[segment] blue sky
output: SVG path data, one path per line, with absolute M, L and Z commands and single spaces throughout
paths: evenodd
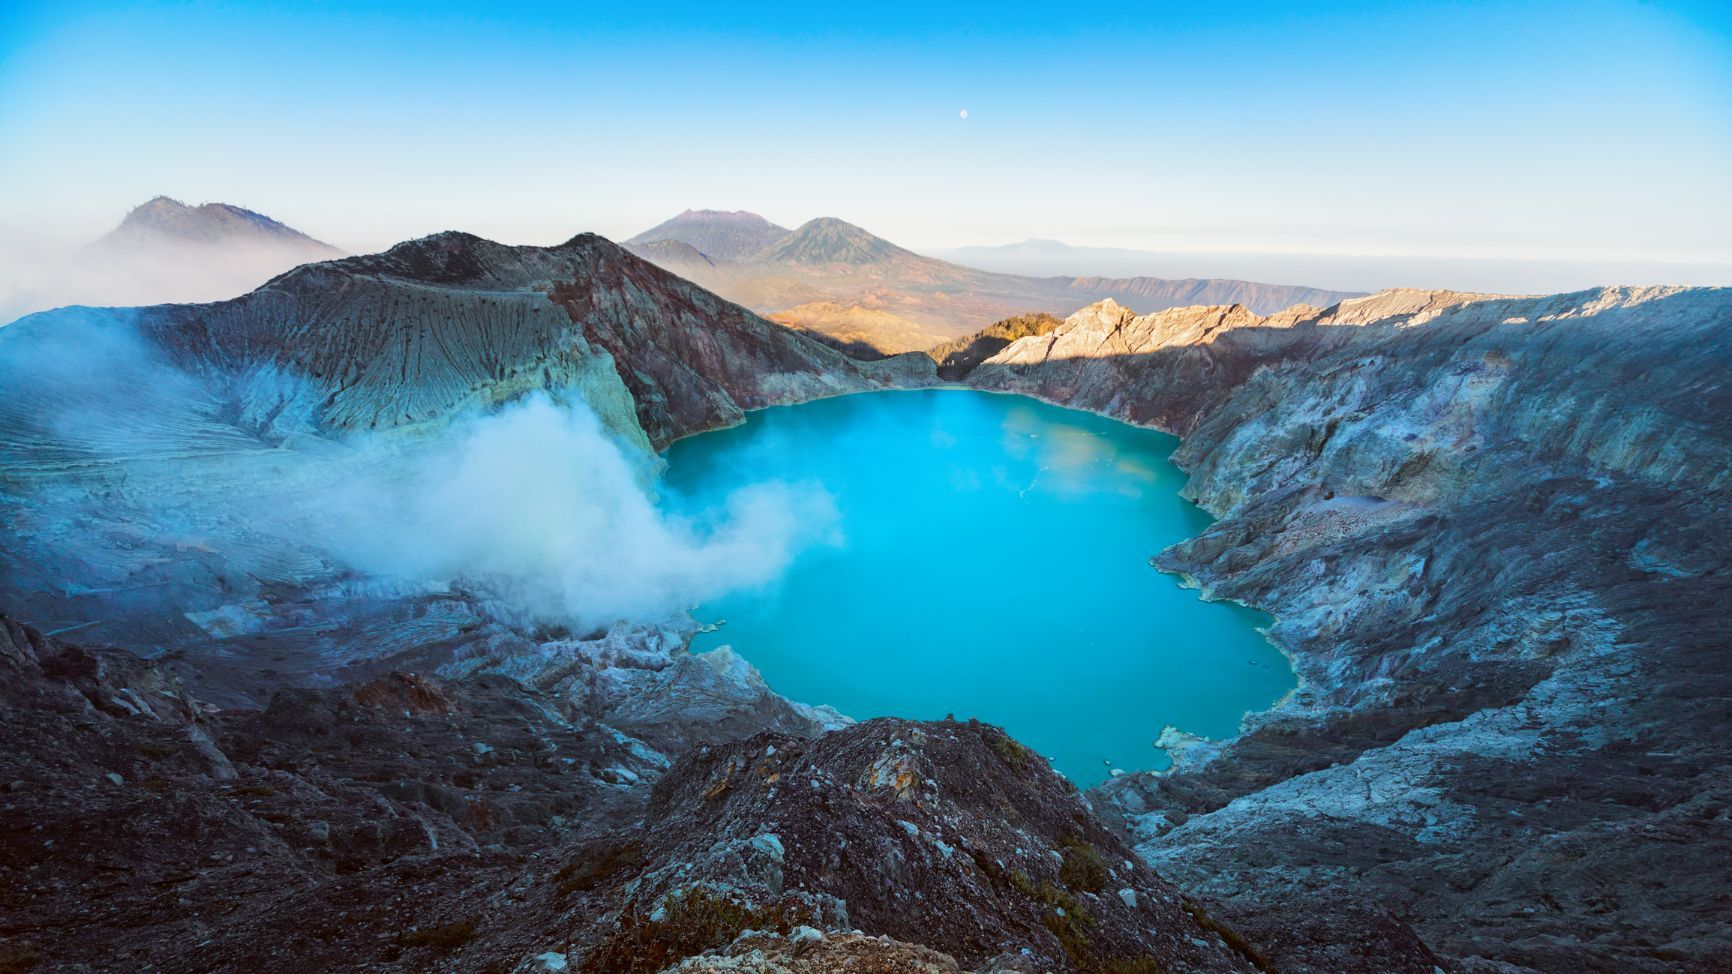
M 36 236 L 100 234 L 132 205 L 156 194 L 246 204 L 354 251 L 412 236 L 455 227 L 512 242 L 552 242 L 587 229 L 622 238 L 687 207 L 748 208 L 785 224 L 835 214 L 909 245 L 931 247 L 1049 237 L 1085 244 L 1176 249 L 1732 261 L 1732 17 L 1722 5 L 1649 3 L 1247 4 L 846 5 L 728 11 L 725 5 L 526 5 L 502 14 L 490 3 L 14 3 L 0 12 L 0 230 L 16 244 Z

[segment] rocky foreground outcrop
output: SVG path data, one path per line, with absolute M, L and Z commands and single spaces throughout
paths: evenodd
M 265 709 L 215 711 L 162 671 L 125 653 L 70 646 L 0 617 L 0 713 L 10 737 L 0 760 L 0 929 L 6 970 L 186 970 L 705 971 L 1268 971 L 1258 946 L 1137 860 L 1046 763 L 994 728 L 972 723 L 877 720 L 811 739 L 771 733 L 728 745 L 699 745 L 672 768 L 562 699 L 497 675 L 445 680 L 395 674 L 337 690 L 279 692 Z M 1430 955 L 1410 937 L 1379 944 L 1381 970 L 1427 970 Z
M 1288 653 L 1303 684 L 1282 706 L 1249 719 L 1242 737 L 1222 745 L 1173 736 L 1176 772 L 1116 779 L 1096 794 L 1097 807 L 1117 809 L 1141 856 L 1184 888 L 1227 898 L 1234 918 L 1279 940 L 1330 925 L 1331 908 L 1373 901 L 1414 922 L 1426 942 L 1464 971 L 1658 971 L 1732 968 L 1732 913 L 1723 864 L 1732 861 L 1732 564 L 1732 290 L 1611 289 L 1530 300 L 1405 290 L 1263 318 L 1236 307 L 1178 309 L 1139 317 L 1109 302 L 1084 309 L 1050 334 L 1019 340 L 979 366 L 968 381 L 1169 429 L 1185 438 L 1174 460 L 1192 473 L 1186 493 L 1221 519 L 1200 536 L 1160 554 L 1159 567 L 1189 576 L 1209 597 L 1235 599 L 1278 615 L 1271 638 Z M 1312 929 L 1275 930 L 1260 922 L 1304 903 L 1314 911 Z

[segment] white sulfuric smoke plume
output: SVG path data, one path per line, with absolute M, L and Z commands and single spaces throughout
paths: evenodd
M 586 406 L 559 406 L 539 395 L 500 412 L 462 420 L 432 445 L 365 466 L 368 471 L 316 501 L 310 511 L 325 525 L 324 544 L 357 568 L 381 575 L 439 581 L 463 578 L 479 582 L 541 617 L 569 618 L 590 625 L 667 615 L 730 590 L 761 585 L 777 577 L 803 547 L 833 539 L 837 515 L 829 496 L 817 487 L 764 483 L 731 495 L 724 509 L 699 519 L 678 518 L 659 509 L 646 491 L 636 465 Z M 364 452 L 395 447 L 361 446 Z
M 67 310 L 0 329 L 0 490 L 9 529 L 43 555 L 20 564 L 44 572 L 43 583 L 13 578 L 8 588 L 46 584 L 61 562 L 115 567 L 112 586 L 157 585 L 159 576 L 213 572 L 316 586 L 340 569 L 435 590 L 455 586 L 503 600 L 546 620 L 587 627 L 662 618 L 725 592 L 770 583 L 804 547 L 834 540 L 837 516 L 829 495 L 815 486 L 766 483 L 736 492 L 719 508 L 691 518 L 669 514 L 654 502 L 654 459 L 617 439 L 584 403 L 558 404 L 541 394 L 495 411 L 460 417 L 441 430 L 331 436 L 311 421 L 323 393 L 303 380 L 268 368 L 239 375 L 194 374 L 178 368 L 139 335 L 132 311 Z M 242 600 L 249 586 L 224 582 Z

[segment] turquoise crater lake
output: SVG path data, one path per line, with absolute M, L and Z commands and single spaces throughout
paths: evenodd
M 700 623 L 726 619 L 725 627 L 694 639 L 694 652 L 729 645 L 759 669 L 773 689 L 798 701 L 832 705 L 851 717 L 977 718 L 1003 726 L 1082 787 L 1099 782 L 1112 768 L 1149 769 L 1167 765 L 1153 743 L 1165 725 L 1215 738 L 1234 735 L 1245 712 L 1269 707 L 1296 684 L 1289 666 L 1257 629 L 1268 617 L 1228 603 L 1208 603 L 1149 565 L 1151 555 L 1204 529 L 1210 517 L 1178 495 L 1184 476 L 1168 460 L 1177 438 L 1023 398 L 957 389 L 850 396 L 752 412 L 743 426 L 684 439 L 668 449 L 664 501 L 672 510 L 710 509 L 739 487 L 771 480 L 819 485 L 833 497 L 841 543 L 807 549 L 773 585 L 716 599 L 693 611 Z

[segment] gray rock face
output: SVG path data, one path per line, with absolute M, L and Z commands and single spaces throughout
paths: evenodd
M 1250 971 L 1263 961 L 1254 944 L 1135 860 L 1059 776 L 996 729 L 973 724 L 873 721 L 810 740 L 773 732 L 730 745 L 698 747 L 671 771 L 571 698 L 547 694 L 496 674 L 445 681 L 397 674 L 336 690 L 281 690 L 263 710 L 212 711 L 159 669 L 125 654 L 66 645 L 0 616 L 0 714 L 12 734 L 0 760 L 0 915 L 13 968 L 258 970 L 260 949 L 299 969 L 496 971 L 570 968 L 599 972 L 726 969 L 726 958 L 756 958 L 754 970 L 922 972 L 1031 969 Z M 1407 957 L 1384 951 L 1384 970 L 1429 970 L 1424 949 L 1407 943 Z
M 1185 888 L 1230 898 L 1248 928 L 1302 903 L 1319 916 L 1342 888 L 1412 919 L 1429 944 L 1468 970 L 1658 970 L 1715 968 L 1732 957 L 1720 863 L 1731 854 L 1728 646 L 1729 477 L 1732 473 L 1732 290 L 1607 289 L 1534 300 L 1402 291 L 1260 319 L 1239 308 L 1183 309 L 1139 317 L 1108 303 L 1085 309 L 1052 334 L 1018 341 L 975 371 L 970 381 L 1166 428 L 1185 437 L 1174 461 L 1192 472 L 1187 494 L 1222 518 L 1201 536 L 1160 554 L 1160 567 L 1188 576 L 1207 596 L 1247 602 L 1279 616 L 1270 637 L 1290 655 L 1303 685 L 1279 708 L 1248 718 L 1243 736 L 1224 747 L 1183 751 L 1173 774 L 1122 777 L 1101 787 L 1096 804 L 1118 809 L 1142 856 Z M 1302 950 L 1296 960 L 1327 971 L 1333 959 Z
M 654 770 L 635 750 L 560 702 L 499 676 L 452 682 L 398 675 L 336 691 L 284 691 L 262 711 L 213 711 L 160 669 L 121 653 L 68 646 L 0 617 L 0 713 L 9 743 L 0 754 L 0 777 L 10 783 L 0 801 L 0 925 L 8 931 L 3 955 L 15 970 L 258 970 L 261 949 L 304 969 L 424 969 L 466 942 L 451 925 L 484 908 L 510 911 L 527 863 L 571 836 L 578 823 L 627 828 L 642 815 L 644 790 L 620 784 L 624 775 Z M 542 926 L 521 922 L 521 949 L 543 942 Z
M 1265 961 L 1257 949 L 1130 856 L 1128 848 L 1092 816 L 1076 791 L 1040 758 L 993 727 L 970 723 L 877 719 L 809 740 L 769 734 L 692 754 L 658 782 L 646 815 L 645 871 L 627 896 L 615 937 L 599 959 L 630 961 L 638 944 L 632 931 L 657 928 L 685 897 L 726 897 L 832 929 L 858 928 L 939 950 L 966 968 L 986 970 L 1012 962 L 1020 969 L 1252 971 Z M 1398 947 L 1385 955 L 1387 969 L 1425 970 L 1426 952 L 1403 957 Z

